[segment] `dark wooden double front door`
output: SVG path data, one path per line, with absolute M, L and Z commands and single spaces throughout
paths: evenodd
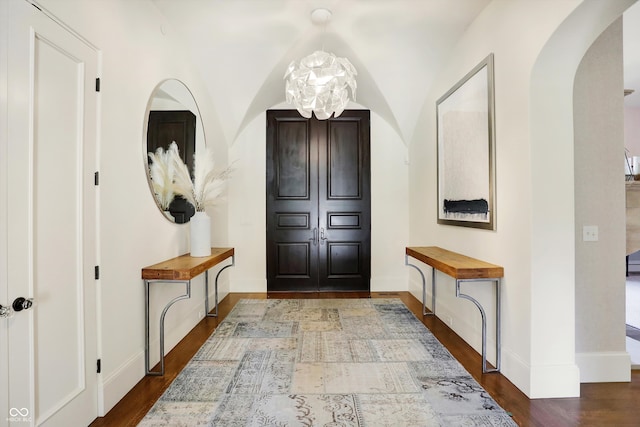
M 267 289 L 272 292 L 364 291 L 370 290 L 370 259 L 371 249 L 370 228 L 370 112 L 365 110 L 347 110 L 339 117 L 321 121 L 314 117 L 305 120 L 296 110 L 269 110 L 267 114 L 267 178 L 266 183 L 267 211 Z

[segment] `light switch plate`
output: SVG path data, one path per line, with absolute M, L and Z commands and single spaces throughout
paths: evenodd
M 598 226 L 592 225 L 588 226 L 583 226 L 583 241 L 598 241 Z

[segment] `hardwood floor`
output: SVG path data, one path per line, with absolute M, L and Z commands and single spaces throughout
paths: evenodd
M 396 297 L 401 299 L 438 339 L 462 364 L 496 401 L 511 414 L 519 426 L 569 427 L 574 426 L 640 426 L 640 371 L 632 371 L 632 381 L 628 383 L 613 383 L 581 384 L 581 398 L 549 399 L 530 400 L 507 379 L 499 373 L 481 374 L 481 356 L 452 331 L 445 323 L 434 317 L 421 315 L 422 304 L 407 292 L 370 293 L 372 298 Z M 268 294 L 231 293 L 219 303 L 219 318 L 204 318 L 165 358 L 165 377 L 146 376 L 104 417 L 97 418 L 90 426 L 136 426 L 187 363 L 239 300 L 243 298 L 325 298 L 368 297 L 370 294 L 316 293 L 294 294 Z

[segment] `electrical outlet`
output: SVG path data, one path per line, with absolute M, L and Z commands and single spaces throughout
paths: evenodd
M 201 311 L 198 311 L 198 319 L 202 319 L 204 317 L 204 313 L 201 309 Z
M 454 326 L 453 325 L 453 321 L 451 316 L 446 316 L 445 319 L 445 323 L 450 327 Z
M 598 241 L 598 226 L 592 225 L 590 226 L 583 226 L 583 241 Z

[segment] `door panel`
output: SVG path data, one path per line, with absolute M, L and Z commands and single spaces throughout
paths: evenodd
M 359 121 L 334 121 L 327 122 L 329 129 L 329 138 L 327 142 L 326 163 L 326 172 L 328 188 L 327 195 L 328 200 L 362 199 L 362 187 L 363 159 L 360 152 L 361 146 L 357 144 L 359 131 Z
M 277 258 L 278 262 L 277 269 L 277 276 L 285 278 L 307 278 L 311 276 L 310 267 L 310 245 L 307 243 L 283 243 L 285 242 L 277 244 Z
M 97 98 L 94 79 L 98 76 L 96 51 L 73 34 L 23 0 L 10 0 L 9 95 L 20 102 L 11 103 L 8 113 L 8 154 L 12 160 L 7 173 L 9 200 L 13 201 L 7 216 L 11 226 L 8 235 L 8 290 L 10 300 L 19 297 L 33 297 L 36 303 L 31 309 L 19 312 L 6 323 L 9 340 L 9 405 L 28 417 L 34 425 L 53 426 L 69 425 L 70 420 L 79 425 L 88 425 L 97 415 L 97 357 L 96 284 L 94 276 L 96 262 L 96 191 L 93 174 L 96 170 Z
M 309 189 L 311 168 L 310 159 L 310 145 L 307 124 L 303 122 L 286 120 L 279 123 L 277 129 L 278 134 L 275 157 L 277 198 L 281 200 L 310 200 Z
M 34 165 L 33 183 L 34 245 L 34 298 L 38 303 L 34 312 L 36 348 L 48 350 L 36 353 L 37 403 L 37 412 L 45 417 L 84 389 L 84 327 L 82 305 L 73 303 L 83 300 L 83 285 L 85 278 L 82 269 L 82 228 L 77 226 L 82 223 L 82 139 L 76 130 L 81 129 L 82 111 L 77 104 L 77 98 L 83 96 L 78 90 L 78 81 L 84 78 L 76 62 L 59 51 L 59 47 L 36 38 L 36 85 L 34 104 L 37 110 L 33 123 L 38 135 L 33 141 Z M 66 187 L 65 201 L 60 203 L 60 182 Z M 66 133 L 69 137 L 57 140 L 61 133 Z M 60 250 L 60 242 L 65 242 L 65 250 Z M 46 105 L 57 105 L 56 109 L 48 109 Z M 50 164 L 55 158 L 55 168 Z
M 268 113 L 268 139 L 273 142 L 267 149 L 267 214 L 267 258 L 269 291 L 285 291 L 292 288 L 308 291 L 314 290 L 317 286 L 317 243 L 314 244 L 314 228 L 317 234 L 317 201 L 311 196 L 317 193 L 317 180 L 311 178 L 317 176 L 317 152 L 312 149 L 309 122 L 297 113 L 289 111 L 277 115 Z
M 346 111 L 341 117 L 320 122 L 321 130 L 319 134 L 319 172 L 321 183 L 319 190 L 319 225 L 320 231 L 319 274 L 319 290 L 324 291 L 348 290 L 353 291 L 368 291 L 370 275 L 370 191 L 369 111 Z
M 370 278 L 370 190 L 369 111 L 345 111 L 340 118 L 321 121 L 314 118 L 304 119 L 294 110 L 267 111 L 267 278 L 269 291 L 368 291 Z

